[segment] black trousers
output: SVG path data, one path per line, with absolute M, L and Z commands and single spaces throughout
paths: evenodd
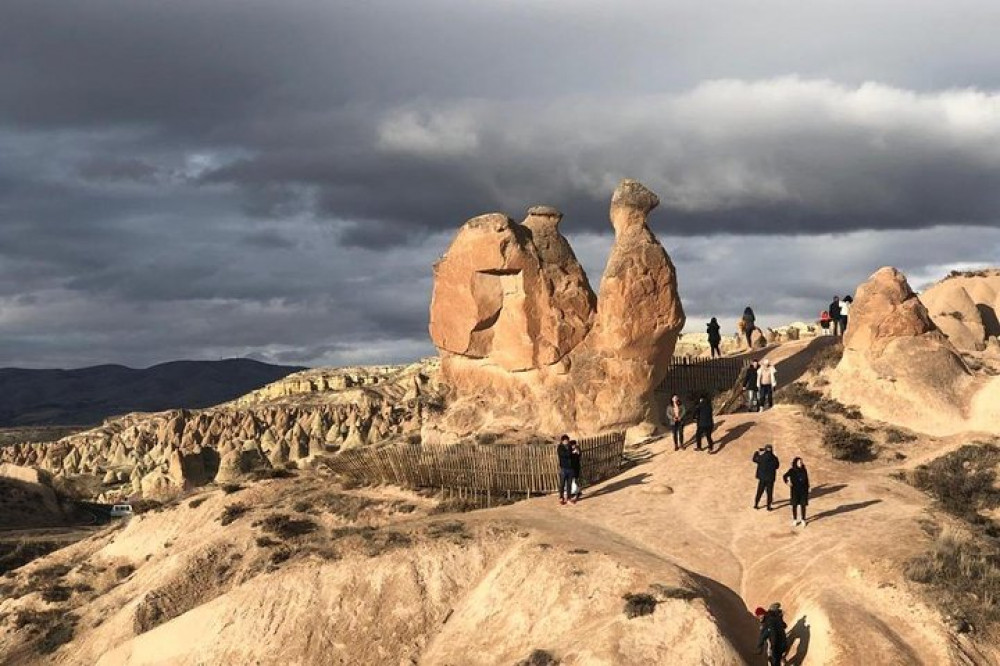
M 766 491 L 767 501 L 767 507 L 771 509 L 773 498 L 773 493 L 775 481 L 773 480 L 766 481 L 758 480 L 758 485 L 756 493 L 754 505 L 758 507 L 762 497 Z
M 761 384 L 759 390 L 759 406 L 761 410 L 768 408 L 773 407 L 773 385 L 769 384 Z
M 673 439 L 675 450 L 681 448 L 683 445 L 683 435 L 684 425 L 681 421 L 681 423 L 673 423 L 672 426 Z
M 707 439 L 709 452 L 713 449 L 714 445 L 711 433 L 713 428 L 698 425 L 696 431 L 695 438 L 696 436 L 696 449 L 702 449 L 702 441 L 703 437 Z
M 717 356 L 722 357 L 719 341 L 714 343 L 710 342 L 711 354 L 712 359 Z

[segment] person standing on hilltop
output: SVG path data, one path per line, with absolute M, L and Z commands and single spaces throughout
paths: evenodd
M 756 477 L 758 484 L 753 509 L 759 509 L 759 502 L 766 491 L 767 507 L 768 512 L 772 510 L 773 492 L 777 472 L 780 467 L 780 461 L 774 453 L 772 445 L 769 444 L 753 453 L 752 462 L 756 464 Z
M 757 386 L 759 394 L 759 410 L 762 411 L 765 409 L 773 407 L 773 393 L 776 386 L 776 372 L 769 359 L 764 359 L 760 367 L 757 372 Z
M 573 491 L 572 500 L 574 502 L 580 499 L 582 495 L 582 449 L 576 440 L 570 440 L 570 455 L 573 474 L 573 480 L 571 483 L 571 491 Z
M 759 397 L 757 380 L 760 364 L 755 358 L 747 368 L 744 376 L 743 387 L 746 393 L 746 406 L 748 411 L 758 411 L 759 407 Z
M 718 324 L 717 320 L 714 316 L 707 325 L 708 340 L 711 351 L 711 357 L 713 358 L 722 356 L 720 347 L 721 341 L 720 325 Z
M 707 439 L 709 453 L 713 452 L 714 443 L 712 437 L 712 432 L 714 428 L 714 420 L 712 402 L 703 395 L 699 399 L 695 408 L 696 426 L 696 450 L 702 450 L 702 441 L 703 437 Z
M 671 425 L 675 452 L 679 450 L 683 447 L 684 439 L 683 433 L 684 427 L 684 423 L 687 413 L 686 408 L 681 401 L 678 395 L 673 395 L 667 409 L 666 421 Z
M 833 335 L 837 336 L 842 334 L 841 306 L 839 296 L 835 295 L 828 308 L 828 312 L 830 317 L 833 330 Z
M 792 526 L 800 525 L 806 526 L 806 508 L 808 503 L 809 481 L 807 470 L 801 457 L 797 457 L 793 459 L 791 467 L 782 477 L 785 484 L 790 486 L 790 500 L 793 516 Z M 801 520 L 797 513 L 801 511 Z
M 840 312 L 841 320 L 841 334 L 846 333 L 846 331 L 848 324 L 849 313 L 854 299 L 848 295 L 841 300 L 840 304 L 841 308 Z
M 755 329 L 755 315 L 751 307 L 748 305 L 745 309 L 741 319 L 743 330 L 748 348 L 752 348 L 752 334 Z
M 570 445 L 570 439 L 568 435 L 563 434 L 557 448 L 557 453 L 559 468 L 559 486 L 560 504 L 565 505 L 567 501 L 575 502 L 571 495 L 573 477 L 573 470 L 572 457 Z

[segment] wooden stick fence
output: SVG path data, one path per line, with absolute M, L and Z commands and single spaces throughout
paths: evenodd
M 461 443 L 453 445 L 434 445 L 402 443 L 378 448 L 354 449 L 337 454 L 328 460 L 327 465 L 330 470 L 356 480 L 368 483 L 387 483 L 409 488 L 434 488 L 449 489 L 463 493 L 486 494 L 488 499 L 503 493 L 528 495 L 558 490 L 558 467 L 555 444 L 493 444 Z M 581 475 L 586 483 L 591 484 L 613 476 L 622 469 L 625 433 L 611 433 L 578 440 L 581 448 Z
M 684 397 L 704 393 L 712 394 L 729 389 L 741 378 L 750 362 L 748 358 L 732 357 L 712 358 L 682 356 L 672 358 L 670 367 L 665 378 L 657 388 L 658 392 L 670 395 L 676 394 Z

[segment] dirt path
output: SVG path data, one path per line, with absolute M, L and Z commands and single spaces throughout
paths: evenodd
M 796 645 L 791 652 L 791 664 L 872 663 L 949 664 L 948 637 L 932 627 L 939 626 L 930 611 L 901 592 L 899 566 L 927 541 L 918 524 L 928 503 L 922 494 L 888 477 L 885 469 L 834 462 L 821 447 L 811 422 L 791 407 L 780 406 L 761 414 L 742 414 L 723 417 L 717 430 L 718 453 L 695 452 L 693 445 L 677 453 L 665 438 L 645 446 L 645 461 L 614 479 L 586 490 L 583 502 L 560 507 L 557 499 L 546 497 L 483 513 L 547 530 L 570 542 L 631 558 L 651 557 L 664 559 L 714 583 L 718 618 L 750 663 L 755 627 L 748 609 L 781 600 Z M 808 465 L 813 492 L 808 527 L 792 527 L 785 486 L 778 479 L 774 512 L 752 509 L 755 482 L 752 453 L 765 444 L 773 444 L 785 470 L 794 456 L 802 456 Z M 801 360 L 799 352 L 789 345 L 778 358 Z

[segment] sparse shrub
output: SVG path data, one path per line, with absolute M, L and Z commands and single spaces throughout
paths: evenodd
M 260 468 L 252 471 L 250 474 L 251 479 L 255 481 L 259 481 L 271 479 L 283 479 L 294 478 L 296 475 L 294 471 L 286 468 Z
M 221 525 L 225 526 L 230 524 L 249 511 L 249 507 L 238 503 L 236 504 L 228 505 L 224 510 L 220 518 Z
M 318 529 L 318 525 L 310 519 L 294 519 L 287 515 L 283 514 L 272 514 L 255 524 L 260 526 L 262 530 L 283 539 L 288 539 L 300 536 L 314 532 Z
M 0 543 L 0 575 L 18 568 L 63 547 L 65 543 L 57 541 L 20 541 L 13 543 Z
M 240 491 L 244 489 L 242 485 L 235 483 L 227 483 L 220 486 L 220 487 L 224 494 L 228 495 L 233 494 Z
M 338 493 L 328 493 L 320 499 L 322 506 L 328 511 L 346 520 L 353 522 L 357 521 L 363 512 L 380 504 L 378 501 L 363 497 Z
M 389 530 L 380 530 L 368 534 L 364 536 L 364 552 L 369 557 L 376 557 L 392 550 L 409 546 L 413 540 L 407 535 L 400 532 Z
M 822 438 L 823 445 L 830 451 L 835 459 L 850 462 L 865 462 L 874 459 L 873 440 L 864 434 L 852 432 L 840 424 L 830 423 L 824 427 Z
M 704 596 L 697 591 L 686 588 L 666 585 L 659 583 L 650 584 L 650 589 L 655 595 L 658 601 L 663 601 L 671 599 L 691 600 Z
M 69 600 L 72 594 L 72 589 L 63 585 L 55 585 L 50 587 L 44 588 L 41 592 L 41 596 L 44 601 L 51 603 L 57 603 Z
M 786 404 L 800 405 L 808 409 L 815 407 L 823 398 L 822 394 L 818 391 L 810 389 L 800 382 L 795 382 L 783 388 L 775 397 L 775 402 Z
M 41 654 L 50 654 L 54 652 L 62 645 L 72 640 L 74 630 L 78 619 L 75 615 L 56 609 L 42 611 L 32 610 L 23 610 L 15 613 L 13 619 L 15 628 L 24 629 L 32 636 L 41 635 L 35 644 L 36 651 Z
M 198 497 L 190 501 L 188 506 L 191 508 L 196 508 L 206 501 L 207 497 Z
M 114 572 L 116 579 L 120 581 L 125 579 L 132 575 L 135 571 L 135 566 L 129 564 L 117 566 Z
M 255 542 L 258 547 L 265 548 L 273 547 L 281 544 L 267 536 L 259 536 L 255 538 Z
M 1000 552 L 994 543 L 961 539 L 949 533 L 943 533 L 930 551 L 910 560 L 905 567 L 905 575 L 911 581 L 931 587 L 934 591 L 933 597 L 946 613 L 972 618 L 977 622 L 992 623 L 1000 620 Z
M 817 353 L 811 360 L 809 364 L 809 369 L 819 373 L 838 364 L 843 356 L 844 351 L 843 344 L 838 343 L 826 347 Z
M 646 593 L 630 594 L 623 596 L 625 602 L 623 611 L 627 618 L 632 619 L 637 617 L 654 614 L 658 601 L 651 595 Z
M 482 445 L 492 445 L 496 443 L 499 437 L 496 433 L 486 432 L 478 433 L 475 438 L 477 444 Z
M 158 500 L 148 499 L 141 499 L 132 502 L 133 513 L 137 515 L 149 512 L 154 512 L 163 508 L 164 504 Z
M 933 496 L 947 512 L 977 523 L 978 512 L 983 509 L 991 509 L 1000 506 L 1000 491 L 995 487 L 996 477 L 995 467 L 1000 463 L 1000 448 L 992 444 L 964 445 L 957 450 L 913 470 L 911 477 L 913 485 Z
M 293 510 L 300 513 L 308 513 L 312 508 L 312 504 L 307 501 L 301 500 L 294 503 Z
M 515 666 L 559 666 L 559 662 L 549 651 L 538 649 L 533 649 L 526 659 L 516 662 Z
M 911 442 L 916 440 L 918 438 L 911 434 L 905 432 L 897 428 L 888 428 L 885 433 L 885 439 L 886 443 L 894 444 Z

